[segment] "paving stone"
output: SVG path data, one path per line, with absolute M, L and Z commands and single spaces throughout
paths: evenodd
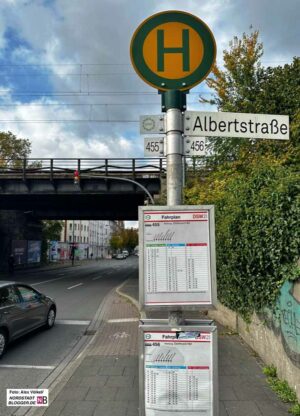
M 137 410 L 133 410 L 129 411 L 129 409 L 126 414 L 126 416 L 139 416 L 139 411 Z
M 263 401 L 256 400 L 255 402 L 257 406 L 263 415 L 264 416 L 286 416 L 291 414 L 288 411 L 288 410 L 290 406 L 286 404 L 279 402 L 278 400 L 276 401 L 271 400 Z
M 222 400 L 237 400 L 237 397 L 232 387 L 230 386 L 220 386 L 219 391 L 219 399 Z
M 81 377 L 96 375 L 98 374 L 99 368 L 91 366 L 79 366 L 77 370 L 74 372 L 74 376 Z
M 117 365 L 119 365 L 118 357 L 102 356 L 96 356 L 99 357 L 98 362 L 100 367 L 111 367 Z
M 124 373 L 125 367 L 121 365 L 117 365 L 113 366 L 105 366 L 104 368 L 102 365 L 98 372 L 99 375 L 106 376 L 122 376 Z
M 127 408 L 125 407 L 124 406 L 117 409 L 108 409 L 104 414 L 102 407 L 101 409 L 101 406 L 96 408 L 93 414 L 93 416 L 127 416 Z
M 117 361 L 118 361 L 118 366 L 123 365 L 127 367 L 134 367 L 138 368 L 138 357 L 134 356 L 122 356 L 120 357 L 119 357 Z
M 82 378 L 80 384 L 80 386 L 93 387 L 101 387 L 105 385 L 108 379 L 108 376 L 105 376 L 97 375 L 95 376 L 87 376 Z
M 244 383 L 239 385 L 240 386 L 236 385 L 233 387 L 234 392 L 236 395 L 238 400 L 260 400 L 265 401 L 263 400 L 268 400 L 268 396 L 266 393 L 266 388 L 263 386 L 259 384 L 248 383 Z
M 219 415 L 217 416 L 228 416 L 228 414 L 225 407 L 223 402 L 221 400 L 219 403 Z
M 129 388 L 125 387 L 127 388 L 119 388 L 116 397 L 119 399 L 117 400 L 122 400 L 133 401 L 138 402 L 139 396 L 138 388 Z
M 107 416 L 115 416 L 119 415 L 121 416 L 125 416 L 129 407 L 129 402 L 125 400 L 116 400 L 112 401 L 103 401 L 99 402 L 94 412 L 94 416 L 102 415 Z
M 55 400 L 54 402 L 50 403 L 50 405 L 44 414 L 44 416 L 58 416 L 63 414 L 62 411 L 66 404 L 66 401 L 60 400 Z
M 66 386 L 68 387 L 63 388 L 59 395 L 58 394 L 57 400 L 63 400 L 67 401 L 72 400 L 84 400 L 88 392 L 89 388 L 90 387 L 70 387 Z
M 225 401 L 223 402 L 228 415 L 229 416 L 261 416 L 263 415 L 260 411 L 256 404 L 252 401 Z
M 95 408 L 97 407 L 97 402 L 95 401 L 68 401 L 64 409 L 63 408 L 63 412 L 62 416 L 93 416 Z
M 122 387 L 122 386 L 126 387 L 127 386 L 133 386 L 134 377 L 132 376 L 109 376 L 108 380 L 106 384 L 108 386 Z
M 106 400 L 115 400 L 117 392 L 117 387 L 105 386 L 101 387 L 90 387 L 90 388 L 86 397 L 86 400 L 99 400 L 97 401 Z
M 133 367 L 129 367 L 127 365 L 124 369 L 124 371 L 123 375 L 128 376 L 137 376 L 138 374 L 138 368 L 134 366 Z
M 68 381 L 67 386 L 70 387 L 82 387 L 82 383 L 83 377 L 81 377 L 77 375 L 73 375 Z

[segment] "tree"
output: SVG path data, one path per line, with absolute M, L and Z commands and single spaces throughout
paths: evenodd
M 46 263 L 47 257 L 48 241 L 56 240 L 60 240 L 60 235 L 63 228 L 63 223 L 62 221 L 52 220 L 44 220 L 42 223 L 42 261 Z
M 130 229 L 123 229 L 121 228 L 114 233 L 112 234 L 110 242 L 111 247 L 113 250 L 128 249 L 128 251 L 132 251 L 138 244 L 138 234 L 137 230 L 132 228 Z
M 208 79 L 208 84 L 215 92 L 215 99 L 211 101 L 219 110 L 234 112 L 247 112 L 290 115 L 291 140 L 286 142 L 268 140 L 210 139 L 210 153 L 204 176 L 198 175 L 185 191 L 186 204 L 214 204 L 216 209 L 216 246 L 218 289 L 218 297 L 222 303 L 249 318 L 253 310 L 260 311 L 264 306 L 273 305 L 283 282 L 299 278 L 299 269 L 297 262 L 299 255 L 299 228 L 296 224 L 299 220 L 300 210 L 299 187 L 299 154 L 300 118 L 300 58 L 294 58 L 293 62 L 282 67 L 262 68 L 259 61 L 262 55 L 263 47 L 258 41 L 258 31 L 248 36 L 244 34 L 241 40 L 236 38 L 231 42 L 229 51 L 224 51 L 224 70 L 214 67 L 213 77 Z
M 294 147 L 299 145 L 299 128 L 300 88 L 299 84 L 300 70 L 300 59 L 295 57 L 292 64 L 274 68 L 263 68 L 260 61 L 263 54 L 263 45 L 258 41 L 259 34 L 257 30 L 248 35 L 244 33 L 240 40 L 237 36 L 229 45 L 229 50 L 223 51 L 224 69 L 222 71 L 216 64 L 213 69 L 213 77 L 207 78 L 207 85 L 215 91 L 215 97 L 212 101 L 201 97 L 199 102 L 215 104 L 220 111 L 251 113 L 278 114 L 285 114 L 290 116 L 290 124 L 292 133 L 290 142 L 283 142 L 268 140 L 253 140 L 236 138 L 232 139 L 226 138 L 213 138 L 208 141 L 208 147 L 210 155 L 208 162 L 212 165 L 218 165 L 224 162 L 250 158 L 254 155 L 261 154 L 273 154 L 282 156 L 291 153 L 295 154 Z
M 19 165 L 18 159 L 27 158 L 31 152 L 31 142 L 27 139 L 18 139 L 13 133 L 9 132 L 0 132 L 0 167 L 11 166 L 15 167 Z

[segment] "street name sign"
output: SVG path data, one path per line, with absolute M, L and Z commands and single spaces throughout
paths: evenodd
M 188 137 L 184 137 L 183 146 L 183 154 L 188 157 L 189 156 L 205 156 L 205 138 L 203 137 L 194 137 L 186 136 Z
M 161 138 L 157 137 L 145 137 L 144 140 L 144 156 L 147 157 L 163 157 L 164 155 L 164 139 L 162 136 Z
M 142 115 L 144 116 L 140 116 L 140 133 L 143 134 L 150 134 L 148 133 L 155 134 L 161 134 L 165 132 L 165 128 L 164 117 L 163 115 Z
M 140 304 L 146 309 L 184 307 L 184 309 L 205 308 L 212 307 L 216 301 L 214 226 L 213 206 L 151 206 L 146 207 L 139 207 L 140 241 Z
M 171 90 L 187 90 L 193 87 L 202 81 L 209 73 L 215 61 L 216 53 L 216 44 L 212 33 L 207 25 L 197 17 L 191 14 L 180 11 L 164 11 L 151 16 L 140 24 L 134 33 L 131 42 L 130 49 L 131 61 L 136 72 L 146 83 L 162 91 Z
M 212 112 L 200 112 L 186 111 L 184 115 L 184 134 L 188 136 L 198 136 L 231 137 L 261 139 L 266 139 L 289 140 L 289 117 L 285 115 L 252 114 L 248 113 Z

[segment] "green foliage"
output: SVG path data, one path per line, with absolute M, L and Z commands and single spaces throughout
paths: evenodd
M 110 245 L 113 250 L 127 249 L 131 252 L 138 244 L 138 233 L 136 229 L 127 229 L 121 228 L 111 235 Z
M 298 403 L 297 403 L 293 405 L 289 410 L 290 413 L 295 416 L 300 416 L 300 404 Z
M 251 113 L 276 114 L 289 115 L 290 121 L 291 140 L 287 142 L 267 140 L 252 140 L 236 138 L 213 138 L 208 141 L 207 146 L 211 155 L 206 162 L 212 166 L 229 161 L 234 161 L 241 158 L 242 154 L 252 155 L 262 155 L 271 154 L 281 157 L 285 156 L 289 163 L 299 160 L 299 150 L 294 149 L 299 146 L 300 128 L 300 57 L 295 57 L 292 63 L 283 66 L 263 68 L 260 62 L 263 52 L 263 45 L 258 41 L 259 33 L 255 31 L 248 35 L 244 33 L 241 39 L 235 38 L 229 45 L 229 51 L 223 51 L 224 71 L 215 66 L 213 70 L 213 76 L 207 79 L 207 84 L 215 93 L 215 98 L 210 100 L 200 97 L 200 102 L 215 104 L 220 111 Z
M 263 308 L 274 304 L 283 283 L 288 278 L 295 279 L 297 271 L 296 264 L 299 254 L 299 248 L 300 236 L 298 224 L 300 213 L 299 178 L 291 167 L 277 166 L 265 159 L 260 159 L 242 170 L 231 170 L 226 166 L 219 172 L 215 172 L 203 183 L 199 181 L 186 190 L 186 203 L 191 204 L 205 203 L 215 205 L 216 211 L 216 246 L 218 289 L 218 297 L 221 302 L 230 308 L 238 312 L 245 318 L 249 318 L 254 310 L 259 311 Z
M 263 368 L 263 374 L 268 377 L 275 378 L 277 377 L 277 370 L 275 366 L 273 365 L 269 366 L 267 366 Z
M 295 58 L 291 64 L 272 68 L 263 68 L 259 62 L 263 52 L 263 46 L 258 40 L 258 32 L 254 32 L 249 35 L 244 34 L 241 39 L 236 38 L 230 43 L 228 51 L 224 51 L 224 69 L 214 68 L 213 77 L 208 78 L 207 85 L 215 91 L 215 99 L 210 102 L 218 107 L 220 111 L 246 112 L 290 115 L 290 141 L 234 139 L 211 138 L 207 157 L 199 161 L 195 176 L 189 179 L 185 192 L 185 203 L 190 204 L 214 204 L 216 209 L 216 245 L 218 292 L 218 297 L 225 305 L 241 314 L 245 319 L 249 319 L 254 309 L 258 312 L 265 307 L 274 305 L 280 289 L 286 279 L 295 280 L 300 277 L 298 265 L 300 236 L 299 229 L 300 206 L 299 202 L 300 122 L 300 58 Z
M 294 390 L 290 388 L 286 380 L 280 380 L 277 376 L 277 372 L 276 368 L 272 365 L 273 366 L 268 366 L 263 368 L 263 372 L 267 377 L 267 381 L 271 388 L 278 396 L 283 402 L 293 404 L 293 406 L 289 410 L 289 412 L 296 416 L 300 416 L 300 404 L 298 403 L 297 396 Z
M 9 132 L 0 132 L 0 167 L 7 166 L 12 166 L 17 167 L 20 163 L 16 160 L 28 157 L 31 151 L 31 145 L 28 139 L 18 139 L 13 133 Z
M 62 221 L 50 220 L 44 220 L 42 223 L 42 250 L 41 248 L 42 254 L 42 261 L 43 263 L 47 262 L 47 257 L 48 241 L 51 241 L 60 240 L 60 234 L 63 228 L 63 223 Z

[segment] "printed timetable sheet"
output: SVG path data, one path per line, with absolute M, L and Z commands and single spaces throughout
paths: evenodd
M 144 345 L 145 359 L 144 363 L 145 379 L 145 406 L 146 416 L 170 416 L 175 414 L 179 416 L 196 414 L 206 416 L 212 416 L 212 402 L 213 398 L 212 385 L 212 335 L 209 333 L 204 333 L 196 331 L 185 332 L 157 331 L 144 332 Z
M 146 305 L 159 305 L 182 304 L 187 305 L 204 304 L 211 304 L 211 270 L 210 249 L 209 216 L 208 210 L 189 210 L 191 211 L 144 211 L 144 254 L 144 296 Z

